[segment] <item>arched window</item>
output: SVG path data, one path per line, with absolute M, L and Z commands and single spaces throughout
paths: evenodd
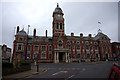
M 59 39 L 59 43 L 62 43 L 61 39 L 60 41 Z
M 67 41 L 68 46 L 70 43 L 70 41 Z
M 77 41 L 77 44 L 79 44 L 79 41 Z
M 57 29 L 59 29 L 59 23 L 57 23 Z
M 62 48 L 62 44 L 59 44 L 59 48 Z
M 62 23 L 60 23 L 60 29 L 62 29 Z
M 70 43 L 71 42 L 67 41 L 67 48 L 70 49 L 71 45 L 70 47 Z
M 59 48 L 62 48 L 62 41 L 60 39 L 58 44 Z

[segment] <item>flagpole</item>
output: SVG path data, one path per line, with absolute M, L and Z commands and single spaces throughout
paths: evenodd
M 100 29 L 101 23 L 99 20 L 98 23 L 100 25 L 98 31 L 98 33 L 103 31 Z

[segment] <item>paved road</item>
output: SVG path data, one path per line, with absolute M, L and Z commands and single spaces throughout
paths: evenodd
M 64 79 L 68 80 L 72 78 L 105 78 L 103 79 L 107 78 L 109 72 L 111 67 L 112 67 L 113 63 L 114 62 L 101 62 L 96 64 L 80 63 L 57 63 L 59 64 L 50 63 L 46 64 L 48 63 L 39 64 L 39 68 L 44 68 L 48 70 L 44 72 L 36 75 L 33 75 L 25 78 L 48 78 L 46 79 L 50 78 L 48 79 L 53 78 L 66 78 Z M 35 67 L 33 64 L 32 67 Z

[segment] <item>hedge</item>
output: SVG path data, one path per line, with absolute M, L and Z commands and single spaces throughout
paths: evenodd
M 13 63 L 6 62 L 2 62 L 2 67 L 4 68 L 5 67 L 9 68 L 7 67 L 12 68 L 13 67 Z
M 19 61 L 15 69 L 14 65 L 13 67 L 13 63 L 3 62 L 2 65 L 2 75 L 14 74 L 15 73 L 26 71 L 31 69 L 31 64 L 28 62 L 21 60 L 23 61 Z

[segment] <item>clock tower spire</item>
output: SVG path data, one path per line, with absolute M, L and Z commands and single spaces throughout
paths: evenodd
M 60 8 L 58 3 L 57 2 L 57 7 L 55 9 L 53 13 L 53 26 L 52 24 L 53 28 L 52 26 L 53 30 L 53 35 L 54 37 L 57 36 L 55 37 L 64 36 L 64 21 L 63 14 L 64 16 L 62 9 Z

